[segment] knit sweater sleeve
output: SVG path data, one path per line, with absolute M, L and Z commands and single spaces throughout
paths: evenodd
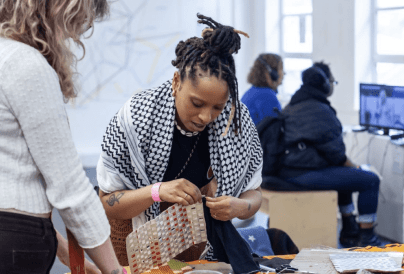
M 85 174 L 71 135 L 58 76 L 42 55 L 36 50 L 26 45 L 21 45 L 19 50 L 9 57 L 0 70 L 1 89 L 10 112 L 14 115 L 20 126 L 32 158 L 44 179 L 43 183 L 49 203 L 58 210 L 66 226 L 74 235 L 82 248 L 92 248 L 100 245 L 106 241 L 110 233 L 110 227 L 101 203 Z

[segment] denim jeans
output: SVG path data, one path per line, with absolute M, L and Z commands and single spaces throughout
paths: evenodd
M 17 274 L 23 273 L 38 274 L 42 274 L 49 273 L 55 259 L 57 248 L 57 241 L 56 234 L 51 219 L 34 217 L 21 214 L 5 212 L 0 212 L 0 273 Z
M 328 167 L 328 168 L 310 171 L 297 177 L 289 178 L 285 178 L 284 180 L 304 187 L 313 190 L 336 190 L 338 193 L 338 203 L 341 213 L 351 213 L 354 209 L 352 201 L 352 192 L 359 192 L 358 203 L 358 209 L 359 213 L 358 222 L 369 223 L 376 221 L 376 214 L 378 202 L 379 188 L 380 180 L 376 174 L 366 171 L 349 167 Z

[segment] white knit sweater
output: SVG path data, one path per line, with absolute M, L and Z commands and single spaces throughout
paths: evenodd
M 56 73 L 39 51 L 25 44 L 0 37 L 0 209 L 15 209 L 32 213 L 49 213 L 53 207 L 58 209 L 65 224 L 73 233 L 83 248 L 90 248 L 98 246 L 105 242 L 110 234 L 110 227 L 101 203 L 85 174 L 71 136 L 59 81 Z

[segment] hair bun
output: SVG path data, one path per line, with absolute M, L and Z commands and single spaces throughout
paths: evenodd
M 214 53 L 218 55 L 223 54 L 230 54 L 237 53 L 241 46 L 241 39 L 239 34 L 245 35 L 247 38 L 249 34 L 236 30 L 230 26 L 225 26 L 215 21 L 211 18 L 198 13 L 197 16 L 199 18 L 198 22 L 209 26 L 203 30 L 202 35 L 206 48 Z

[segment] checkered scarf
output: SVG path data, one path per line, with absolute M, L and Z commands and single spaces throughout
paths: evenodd
M 109 174 L 113 174 L 118 180 L 122 180 L 129 189 L 137 189 L 162 181 L 168 165 L 173 140 L 175 112 L 175 103 L 171 87 L 171 81 L 167 81 L 157 88 L 143 91 L 132 96 L 118 113 L 112 119 L 103 138 L 102 149 L 102 161 Z M 231 108 L 230 99 L 221 114 L 209 126 L 209 150 L 212 169 L 218 183 L 217 196 L 227 195 L 237 197 L 242 193 L 257 170 L 262 167 L 262 152 L 258 134 L 245 105 L 241 104 L 241 131 L 237 136 L 234 132 L 234 122 L 226 136 L 221 136 L 226 127 Z M 148 221 L 159 215 L 159 203 L 156 202 L 146 210 L 145 215 Z

